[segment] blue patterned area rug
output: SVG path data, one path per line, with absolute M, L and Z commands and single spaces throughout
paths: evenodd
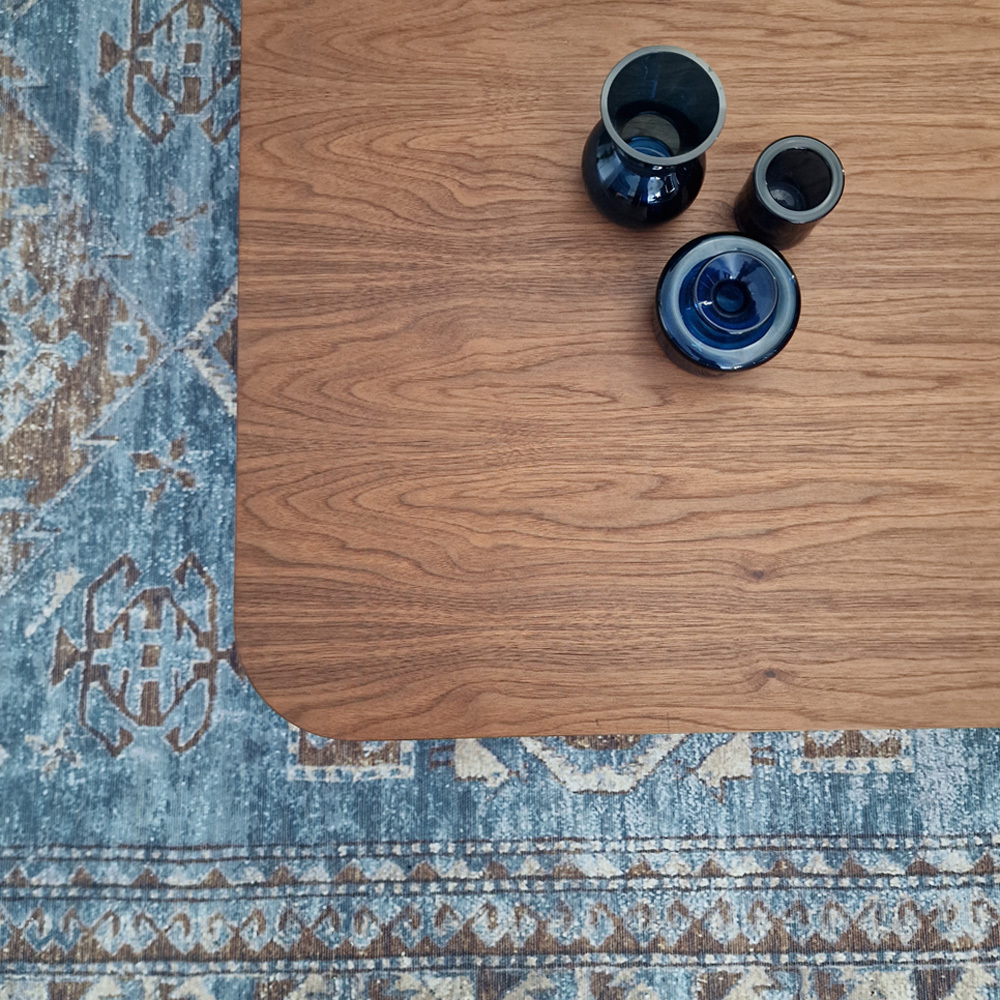
M 241 671 L 232 636 L 239 26 L 237 0 L 0 0 L 0 923 L 0 1000 L 721 1000 L 985 1000 L 1000 997 L 1000 731 L 897 731 L 362 743 L 322 740 L 292 728 L 258 699 Z

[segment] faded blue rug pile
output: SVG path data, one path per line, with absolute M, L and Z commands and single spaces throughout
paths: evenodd
M 0 1000 L 724 1000 L 986 1000 L 1000 996 L 1000 731 L 898 731 L 361 743 L 321 740 L 292 728 L 257 698 L 240 669 L 232 629 L 239 73 L 239 11 L 236 0 L 0 0 Z

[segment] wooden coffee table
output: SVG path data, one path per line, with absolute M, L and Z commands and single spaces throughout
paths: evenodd
M 867 3 L 863 6 L 782 0 L 761 4 L 461 0 L 337 2 L 244 0 L 236 629 L 242 661 L 261 696 L 293 723 L 328 737 L 367 739 L 745 729 L 1000 725 L 1000 337 L 996 5 Z M 674 368 L 654 341 L 652 307 L 657 276 L 671 253 L 694 235 L 732 228 L 731 206 L 759 151 L 773 138 L 813 134 L 835 147 L 848 173 L 842 204 L 788 257 L 803 287 L 802 319 L 789 347 L 770 365 L 730 378 L 702 379 Z M 607 70 L 632 48 L 676 43 L 701 55 L 721 77 L 730 108 L 698 201 L 678 220 L 654 231 L 628 232 L 602 219 L 585 196 L 578 164 Z

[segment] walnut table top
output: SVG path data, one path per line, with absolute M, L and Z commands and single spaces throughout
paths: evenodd
M 606 0 L 366 0 L 244 0 L 236 624 L 241 658 L 261 695 L 292 722 L 327 737 L 366 739 L 784 728 L 834 729 L 1000 724 L 1000 299 L 996 3 L 695 0 L 611 3 Z M 790 344 L 770 365 L 730 377 L 703 379 L 673 367 L 653 339 L 653 294 L 662 265 L 692 236 L 732 228 L 731 206 L 760 149 L 786 134 L 816 135 L 835 148 L 846 167 L 846 190 L 838 209 L 787 255 L 803 287 L 802 319 Z M 607 71 L 627 52 L 647 44 L 681 45 L 706 59 L 725 86 L 729 112 L 697 202 L 677 220 L 653 231 L 630 232 L 605 221 L 587 200 L 578 165 Z

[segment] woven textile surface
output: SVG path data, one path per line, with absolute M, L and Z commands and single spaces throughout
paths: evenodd
M 888 731 L 351 743 L 315 738 L 292 727 L 260 701 L 241 670 L 232 625 L 240 9 L 235 0 L 0 0 L 0 1000 L 316 1000 L 983 1000 L 1000 997 L 1000 730 Z

